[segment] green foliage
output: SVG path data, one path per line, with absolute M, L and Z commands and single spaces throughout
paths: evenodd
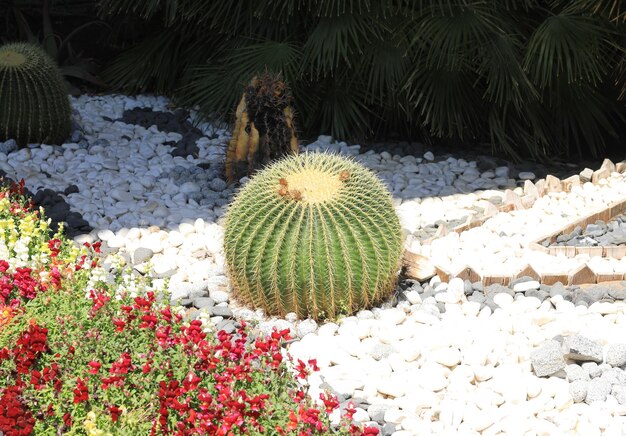
M 53 144 L 62 143 L 69 134 L 71 126 L 71 111 L 67 92 L 58 68 L 42 49 L 35 45 L 24 43 L 12 43 L 0 47 L 0 140 L 15 139 L 20 147 L 30 143 L 44 143 Z
M 0 8 L 0 20 L 5 24 L 4 35 L 0 34 L 0 38 L 6 41 L 21 40 L 40 45 L 59 67 L 61 73 L 67 80 L 66 84 L 74 94 L 80 92 L 69 82 L 78 79 L 100 87 L 106 86 L 96 75 L 97 66 L 93 59 L 88 58 L 83 55 L 82 50 L 76 48 L 75 44 L 79 38 L 83 39 L 82 46 L 86 39 L 91 44 L 98 45 L 107 37 L 111 38 L 111 27 L 101 20 L 91 18 L 94 14 L 94 2 L 86 2 L 82 0 L 46 0 L 36 3 L 25 0 L 14 0 L 7 5 L 6 9 Z M 55 27 L 70 27 L 62 34 L 56 31 Z M 80 24 L 72 24 L 78 20 Z M 82 45 L 79 40 L 78 46 Z
M 271 316 L 295 312 L 299 317 L 330 318 L 373 305 L 387 296 L 395 284 L 402 248 L 400 225 L 392 205 L 389 193 L 375 175 L 358 163 L 337 155 L 319 154 L 303 154 L 284 158 L 261 171 L 241 190 L 229 208 L 226 218 L 224 246 L 228 273 L 237 296 L 246 303 L 262 308 Z
M 265 68 L 282 73 L 293 93 L 303 129 L 308 133 L 328 132 L 343 139 L 358 139 L 397 132 L 423 131 L 432 137 L 460 139 L 468 143 L 488 143 L 512 156 L 526 155 L 541 158 L 587 152 L 597 156 L 608 142 L 616 139 L 624 124 L 626 90 L 626 8 L 620 0 L 477 1 L 459 0 L 384 0 L 376 2 L 349 0 L 310 0 L 295 3 L 283 0 L 225 2 L 193 0 L 185 2 L 168 2 L 156 0 L 98 0 L 103 15 L 130 15 L 147 22 L 155 31 L 134 48 L 114 61 L 105 76 L 116 86 L 127 91 L 156 90 L 174 95 L 180 103 L 198 107 L 206 115 L 231 115 L 238 100 L 240 87 Z M 167 44 L 158 42 L 164 33 L 170 34 Z M 146 71 L 147 65 L 164 67 Z M 154 75 L 153 84 L 146 82 Z

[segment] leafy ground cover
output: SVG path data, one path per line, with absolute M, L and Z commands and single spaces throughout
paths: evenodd
M 169 306 L 147 279 L 131 278 L 122 269 L 108 278 L 100 266 L 102 260 L 98 243 L 77 247 L 60 232 L 50 237 L 49 222 L 24 194 L 23 180 L 19 185 L 3 185 L 0 191 L 0 431 L 6 435 L 53 434 L 107 435 L 122 434 L 199 434 L 222 435 L 255 434 L 378 434 L 378 429 L 359 427 L 350 421 L 355 409 L 349 404 L 339 427 L 331 428 L 328 414 L 339 407 L 337 399 L 329 394 L 321 394 L 319 404 L 312 403 L 306 393 L 306 385 L 298 381 L 317 369 L 315 360 L 293 362 L 281 344 L 290 337 L 287 331 L 275 331 L 267 337 L 250 337 L 244 322 L 235 334 L 207 330 L 199 320 L 185 320 L 180 308 Z

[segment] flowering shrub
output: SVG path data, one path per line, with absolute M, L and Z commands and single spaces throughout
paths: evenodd
M 313 405 L 286 365 L 289 358 L 282 350 L 282 342 L 289 338 L 288 331 L 275 331 L 267 337 L 250 338 L 243 321 L 235 334 L 210 331 L 199 320 L 185 321 L 177 309 L 157 302 L 158 293 L 150 288 L 149 282 L 142 283 L 140 295 L 131 295 L 126 289 L 109 285 L 98 278 L 99 245 L 76 248 L 59 234 L 47 240 L 47 224 L 34 212 L 18 186 L 0 196 L 0 242 L 6 249 L 0 263 L 0 431 L 7 435 L 50 434 L 78 434 L 97 435 L 120 434 L 232 435 L 239 434 L 377 434 L 378 430 L 358 427 L 350 422 L 355 409 L 347 408 L 341 428 L 331 429 L 327 415 L 339 406 L 335 397 L 325 394 L 320 397 L 322 409 Z M 317 368 L 315 360 L 294 364 L 295 377 L 304 379 Z

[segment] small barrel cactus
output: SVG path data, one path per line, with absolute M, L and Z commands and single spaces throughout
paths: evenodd
M 301 318 L 309 316 L 315 319 L 332 318 L 374 305 L 390 294 L 396 282 L 402 250 L 402 235 L 399 220 L 394 210 L 389 192 L 374 174 L 357 162 L 338 155 L 306 153 L 284 157 L 257 173 L 237 195 L 228 209 L 225 222 L 224 248 L 228 274 L 236 297 L 245 303 L 264 310 L 269 315 L 283 315 L 293 311 Z
M 0 47 L 0 141 L 14 139 L 21 148 L 30 143 L 60 144 L 69 136 L 71 125 L 71 111 L 66 87 L 59 69 L 48 55 L 36 45 L 25 43 L 11 43 Z
M 249 176 L 262 166 L 285 155 L 299 153 L 298 145 L 294 123 L 294 111 L 291 105 L 292 99 L 290 90 L 279 74 L 277 75 L 267 72 L 259 76 L 255 76 L 245 90 L 236 110 L 236 118 L 232 136 L 227 150 L 225 168 L 227 180 L 231 183 L 245 175 Z

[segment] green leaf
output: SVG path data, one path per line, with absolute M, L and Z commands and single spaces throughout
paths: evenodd
M 554 85 L 558 78 L 562 76 L 569 82 L 583 81 L 593 83 L 599 83 L 607 72 L 606 48 L 604 40 L 608 35 L 607 29 L 599 23 L 595 17 L 561 14 L 548 17 L 538 26 L 531 36 L 527 48 L 524 61 L 524 67 L 535 84 L 542 88 Z

